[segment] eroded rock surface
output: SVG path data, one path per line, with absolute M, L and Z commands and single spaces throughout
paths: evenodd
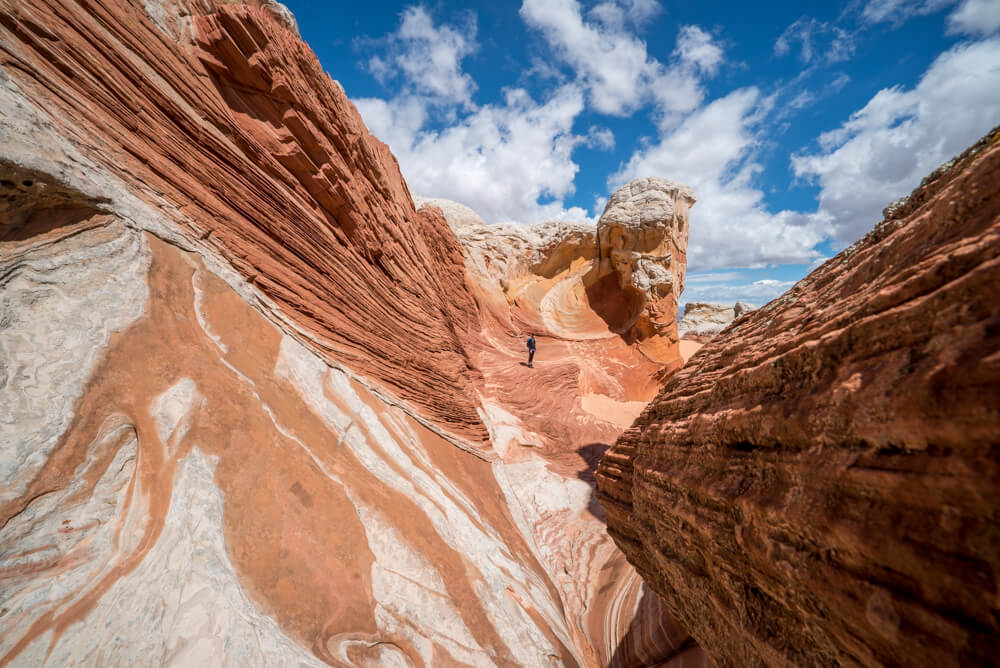
M 689 232 L 688 211 L 695 201 L 693 192 L 685 185 L 659 178 L 649 177 L 632 180 L 612 194 L 598 223 L 599 263 L 586 279 L 589 298 L 595 309 L 614 331 L 622 333 L 631 341 L 642 341 L 656 337 L 675 346 L 677 339 L 676 317 L 679 296 L 683 290 Z
M 738 302 L 731 305 L 697 302 L 688 302 L 685 306 L 682 317 L 678 322 L 678 333 L 681 338 L 704 343 L 711 339 L 743 314 L 754 310 L 756 306 L 743 302 Z
M 703 348 L 666 386 L 603 460 L 597 473 L 598 497 L 607 513 L 609 531 L 646 581 L 720 665 L 989 665 L 997 658 L 1000 611 L 996 594 L 1000 567 L 1000 459 L 1000 309 L 1000 127 L 951 165 L 931 177 L 866 237 L 834 257 L 778 299 L 739 320 Z
M 512 474 L 511 479 L 545 563 L 551 567 L 568 611 L 575 611 L 572 628 L 579 645 L 592 648 L 586 662 L 598 665 L 704 665 L 708 659 L 639 579 L 606 534 L 601 508 L 592 499 L 593 471 L 604 449 L 630 424 L 658 387 L 658 378 L 681 365 L 675 338 L 672 347 L 656 337 L 639 344 L 610 328 L 589 300 L 585 278 L 597 273 L 600 264 L 596 225 L 556 221 L 523 226 L 512 224 L 487 225 L 468 207 L 442 199 L 417 198 L 421 211 L 439 208 L 465 249 L 468 281 L 479 305 L 484 339 L 471 356 L 484 378 L 483 402 L 495 449 Z M 527 369 L 524 339 L 533 332 L 539 344 L 534 369 Z M 663 222 L 661 206 L 654 204 L 655 215 L 648 224 L 651 230 Z M 616 280 L 609 294 L 628 297 Z M 609 638 L 620 638 L 609 653 Z M 664 354 L 668 363 L 649 353 Z
M 708 660 L 609 540 L 592 493 L 597 459 L 652 396 L 665 365 L 610 329 L 586 307 L 580 278 L 589 268 L 581 229 L 530 232 L 526 240 L 485 241 L 481 273 L 437 208 L 416 209 L 389 149 L 369 135 L 353 106 L 298 38 L 293 17 L 275 2 L 104 2 L 0 1 L 0 406 L 0 665 L 129 664 L 184 665 L 705 665 Z M 540 339 L 535 370 L 520 365 L 528 328 Z M 530 258 L 506 260 L 510 247 L 528 251 Z

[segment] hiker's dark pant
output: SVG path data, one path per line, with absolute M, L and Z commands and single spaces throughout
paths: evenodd
M 529 352 L 529 356 L 528 363 L 530 366 L 533 362 L 533 358 L 535 353 L 535 349 L 531 349 L 527 352 Z

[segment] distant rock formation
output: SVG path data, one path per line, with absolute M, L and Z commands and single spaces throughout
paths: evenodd
M 588 223 L 555 221 L 524 225 L 510 223 L 487 225 L 470 207 L 444 199 L 416 197 L 418 208 L 439 207 L 466 251 L 467 265 L 472 273 L 497 281 L 509 301 L 528 306 L 527 300 L 538 302 L 528 310 L 541 311 L 546 329 L 561 336 L 595 338 L 617 335 L 630 344 L 637 344 L 644 356 L 662 367 L 657 374 L 661 379 L 681 366 L 676 319 L 677 301 L 684 287 L 689 210 L 696 200 L 690 187 L 663 178 L 639 178 L 618 189 L 611 197 L 596 227 Z
M 472 209 L 462 204 L 441 198 L 413 197 L 419 211 L 429 206 L 438 208 L 465 249 L 468 267 L 475 274 L 495 280 L 504 290 L 508 290 L 512 283 L 528 275 L 535 275 L 550 278 L 569 268 L 573 261 L 579 258 L 590 260 L 597 254 L 595 226 L 586 222 L 551 221 L 525 225 L 513 223 L 486 224 Z
M 594 232 L 571 224 L 486 235 L 471 218 L 456 237 L 438 208 L 416 209 L 393 156 L 367 129 L 351 103 L 298 37 L 291 13 L 273 1 L 162 0 L 79 3 L 50 0 L 0 0 L 0 525 L 0 665 L 460 665 L 704 666 L 707 658 L 611 543 L 592 495 L 596 461 L 656 392 L 655 376 L 666 369 L 588 310 L 581 281 L 597 252 Z M 534 369 L 523 366 L 525 333 L 531 330 L 540 341 Z
M 1000 131 L 999 127 L 952 164 L 932 175 L 863 239 L 832 258 L 782 296 L 728 327 L 675 376 L 604 458 L 597 472 L 598 498 L 606 511 L 609 531 L 643 577 L 721 666 L 988 665 L 996 661 L 1000 631 L 998 508 L 1000 504 L 1000 206 Z
M 754 305 L 744 302 L 738 302 L 732 305 L 697 302 L 688 302 L 685 306 L 682 317 L 678 322 L 678 333 L 681 338 L 705 343 L 742 315 L 755 309 Z
M 689 232 L 688 213 L 695 200 L 693 193 L 686 185 L 651 177 L 634 180 L 618 189 L 610 198 L 598 223 L 599 261 L 594 270 L 584 279 L 591 304 L 613 330 L 622 333 L 629 341 L 642 341 L 656 337 L 675 347 L 677 339 L 676 318 L 679 296 L 683 290 Z

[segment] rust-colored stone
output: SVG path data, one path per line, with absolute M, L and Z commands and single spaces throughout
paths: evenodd
M 742 318 L 704 346 L 690 364 L 675 375 L 604 458 L 597 472 L 598 498 L 606 510 L 609 531 L 637 570 L 720 665 L 988 665 L 1000 653 L 1000 605 L 997 597 L 1000 544 L 1000 190 L 1000 128 L 926 182 L 863 239 L 831 259 L 780 298 Z

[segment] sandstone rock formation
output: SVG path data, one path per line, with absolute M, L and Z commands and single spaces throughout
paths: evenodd
M 645 357 L 661 367 L 661 378 L 681 366 L 676 317 L 677 301 L 683 289 L 689 231 L 688 213 L 695 200 L 690 187 L 660 178 L 639 178 L 618 189 L 611 197 L 597 226 L 558 220 L 530 225 L 502 224 L 487 225 L 468 207 L 448 200 L 416 197 L 418 208 L 438 207 L 465 248 L 469 272 L 498 282 L 509 302 L 541 313 L 547 331 L 569 338 L 622 338 L 628 343 L 637 344 Z
M 686 185 L 651 177 L 637 179 L 619 188 L 610 198 L 598 223 L 599 263 L 585 279 L 589 300 L 612 330 L 624 334 L 629 341 L 644 341 L 656 337 L 674 348 L 677 340 L 676 317 L 679 296 L 683 290 L 689 232 L 688 211 L 695 201 L 693 193 Z
M 609 531 L 648 583 L 720 665 L 988 665 L 996 661 L 1000 631 L 997 576 L 1000 571 L 1000 459 L 1000 309 L 1000 127 L 946 169 L 934 174 L 866 237 L 834 257 L 778 299 L 729 327 L 672 379 L 603 460 L 597 474 L 599 498 L 607 513 Z
M 591 261 L 575 228 L 529 232 L 526 261 L 503 261 L 518 236 L 483 243 L 494 255 L 468 253 L 434 206 L 417 211 L 390 151 L 369 134 L 353 106 L 299 39 L 291 15 L 274 2 L 0 0 L 0 389 L 0 665 L 135 664 L 212 665 L 705 665 L 706 657 L 609 541 L 591 491 L 597 459 L 652 396 L 664 366 L 611 330 L 574 298 Z M 522 368 L 523 335 L 529 327 L 539 335 L 538 368 Z M 559 298 L 576 310 L 561 318 Z
M 711 339 L 742 315 L 755 309 L 754 305 L 743 302 L 738 302 L 732 305 L 697 302 L 689 302 L 684 306 L 683 316 L 678 322 L 678 333 L 681 338 L 704 343 Z

